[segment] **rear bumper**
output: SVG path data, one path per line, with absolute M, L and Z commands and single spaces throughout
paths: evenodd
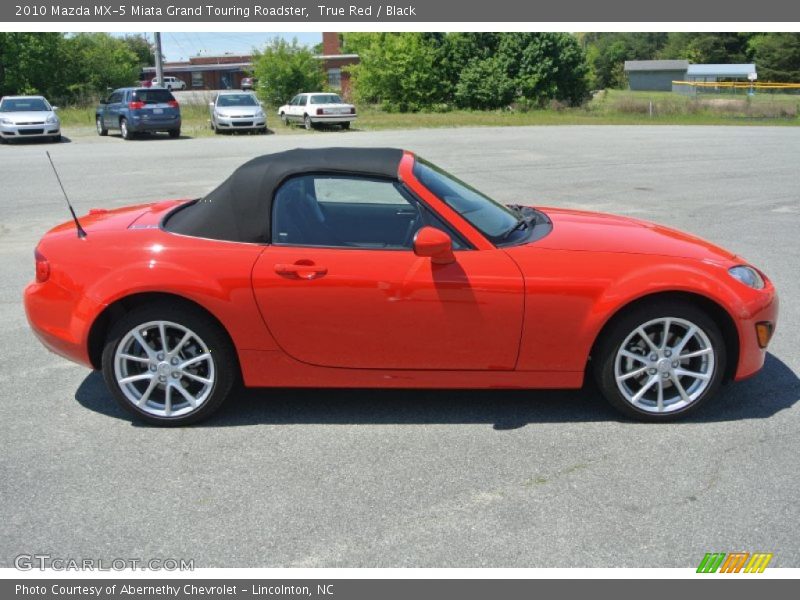
M 168 131 L 181 128 L 181 117 L 169 119 L 147 119 L 140 117 L 132 116 L 128 121 L 128 129 L 133 132 L 158 131 Z
M 59 355 L 89 368 L 93 368 L 88 351 L 88 335 L 91 324 L 103 308 L 50 280 L 43 283 L 31 283 L 24 290 L 24 305 L 27 318 L 33 332 L 46 348 Z
M 739 335 L 739 358 L 734 377 L 738 381 L 749 377 L 755 374 L 763 367 L 768 348 L 761 348 L 758 341 L 756 325 L 761 322 L 769 322 L 776 329 L 779 310 L 779 299 L 773 286 L 769 283 L 766 289 L 758 292 L 754 298 L 741 308 L 736 323 Z
M 336 123 L 351 122 L 356 120 L 357 115 L 349 114 L 343 115 L 308 115 L 312 123 Z

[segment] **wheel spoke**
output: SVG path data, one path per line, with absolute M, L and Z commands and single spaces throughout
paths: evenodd
M 191 338 L 192 334 L 187 331 L 182 338 L 170 353 L 170 356 L 174 356 L 178 354 L 188 340 Z
M 209 386 L 212 382 L 212 380 L 207 378 L 202 377 L 188 371 L 182 371 L 182 375 L 198 382 L 202 383 Z
M 120 353 L 119 357 L 126 360 L 138 362 L 143 363 L 149 363 L 151 358 L 145 357 L 137 356 L 125 353 Z
M 671 319 L 667 318 L 664 322 L 664 327 L 660 347 L 663 351 L 667 346 L 667 342 L 669 334 L 669 331 L 671 323 Z
M 686 392 L 683 386 L 680 382 L 679 377 L 672 375 L 671 380 L 678 391 L 682 399 L 688 403 L 692 401 Z
M 712 348 L 703 348 L 703 349 L 679 355 L 678 359 L 687 359 L 701 356 L 712 353 Z
M 181 394 L 194 409 L 198 405 L 195 397 L 191 395 L 191 393 L 178 383 L 174 383 L 174 388 L 178 390 Z
M 650 338 L 645 331 L 643 327 L 640 327 L 636 330 L 639 335 L 648 345 L 651 351 L 658 352 L 659 349 Z
M 631 399 L 632 402 L 635 403 L 639 401 L 644 395 L 658 380 L 658 375 L 654 375 L 647 381 Z
M 168 342 L 166 334 L 166 328 L 164 322 L 159 322 L 158 327 L 161 340 L 162 347 L 162 351 L 165 355 L 169 353 L 168 346 Z
M 647 365 L 647 358 L 637 354 L 625 349 L 621 349 L 619 354 L 632 360 L 640 362 Z
M 181 364 L 179 367 L 180 370 L 185 370 L 185 368 L 192 365 L 207 359 L 211 357 L 209 353 L 204 353 L 189 359 Z
M 663 378 L 658 378 L 657 402 L 657 408 L 658 412 L 663 412 L 664 408 L 664 385 Z
M 616 379 L 618 382 L 623 381 L 642 374 L 646 372 L 648 367 L 644 365 L 644 367 L 639 368 L 624 374 L 617 376 Z
M 134 338 L 150 358 L 153 359 L 156 353 L 150 346 L 146 341 L 138 330 L 133 330 L 133 336 Z
M 139 381 L 153 379 L 155 374 L 148 372 L 142 373 L 125 377 L 118 380 L 119 384 L 123 385 L 134 382 Z
M 710 374 L 690 371 L 682 369 L 675 369 L 674 374 L 675 372 L 676 377 L 680 377 L 685 376 L 704 381 L 708 381 L 711 378 Z
M 158 382 L 157 378 L 153 377 L 148 387 L 136 403 L 140 407 L 146 404 L 153 390 L 156 386 Z
M 174 387 L 168 383 L 165 388 L 165 399 L 164 410 L 165 416 L 170 416 L 172 412 L 172 406 L 171 391 Z
M 686 345 L 694 336 L 698 329 L 692 324 L 678 344 L 673 350 L 673 353 L 680 355 L 680 354 Z

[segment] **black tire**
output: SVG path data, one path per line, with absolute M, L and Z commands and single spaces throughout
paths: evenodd
M 62 141 L 62 137 L 61 134 L 59 134 L 51 136 L 50 140 L 54 143 L 59 143 Z
M 602 394 L 612 406 L 627 416 L 640 421 L 655 422 L 672 421 L 683 417 L 696 410 L 719 390 L 726 368 L 727 353 L 723 337 L 717 324 L 705 311 L 688 302 L 655 300 L 651 303 L 641 304 L 613 319 L 602 338 L 596 346 L 592 358 L 594 376 Z M 663 412 L 651 412 L 641 409 L 628 401 L 617 384 L 615 372 L 615 363 L 617 354 L 626 338 L 640 326 L 652 321 L 666 318 L 685 320 L 696 326 L 708 339 L 713 350 L 714 366 L 706 387 L 694 400 L 682 408 Z M 665 379 L 668 385 L 673 386 L 671 380 Z M 649 377 L 649 371 L 641 377 Z M 653 368 L 654 376 L 659 374 Z M 678 393 L 676 388 L 672 393 Z
M 285 127 L 290 125 L 289 120 L 286 114 L 282 112 L 281 114 L 280 112 L 280 119 Z
M 134 137 L 134 133 L 129 130 L 127 123 L 127 119 L 123 117 L 120 120 L 120 130 L 122 138 L 126 140 L 132 140 Z
M 108 136 L 108 130 L 105 126 L 103 118 L 100 116 L 96 116 L 96 127 L 98 135 L 103 136 Z
M 349 130 L 351 126 L 351 122 L 348 122 L 346 121 L 341 123 L 341 128 L 344 130 Z
M 240 372 L 235 350 L 225 331 L 212 317 L 192 305 L 180 303 L 154 303 L 139 307 L 126 314 L 112 326 L 107 337 L 102 357 L 102 371 L 106 383 L 120 407 L 136 419 L 158 426 L 180 426 L 198 422 L 209 417 L 223 404 L 240 378 Z M 152 321 L 168 321 L 186 327 L 199 336 L 207 346 L 213 360 L 216 377 L 212 390 L 200 407 L 187 414 L 175 417 L 156 416 L 145 411 L 134 405 L 125 395 L 117 381 L 115 372 L 114 357 L 118 346 L 127 334 L 136 327 Z
M 307 114 L 305 115 L 304 116 L 303 123 L 306 130 L 312 130 L 314 126 L 309 116 Z
M 173 130 L 169 130 L 168 134 L 170 138 L 179 138 L 181 133 L 181 129 L 171 129 Z

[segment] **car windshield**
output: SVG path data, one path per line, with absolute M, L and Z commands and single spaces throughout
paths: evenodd
M 5 99 L 0 102 L 0 112 L 13 112 L 36 111 L 50 111 L 51 109 L 48 103 L 42 98 L 21 98 L 17 99 Z
M 513 211 L 490 198 L 436 166 L 422 159 L 417 158 L 413 170 L 415 176 L 422 184 L 456 211 L 493 242 L 499 242 L 504 240 L 504 236 L 518 224 L 519 219 Z
M 133 98 L 135 101 L 142 102 L 145 104 L 161 104 L 176 100 L 169 90 L 163 89 L 150 89 L 144 89 L 133 91 Z
M 217 106 L 224 107 L 253 106 L 257 106 L 258 103 L 255 97 L 251 94 L 227 94 L 218 96 Z
M 342 99 L 339 95 L 333 94 L 320 94 L 318 95 L 313 95 L 311 98 L 311 103 L 316 105 L 323 104 L 338 104 L 343 103 Z

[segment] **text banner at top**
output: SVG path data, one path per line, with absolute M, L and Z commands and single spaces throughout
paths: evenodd
M 800 3 L 783 0 L 761 0 L 755 4 L 748 0 L 673 0 L 669 2 L 643 2 L 639 0 L 563 0 L 558 2 L 507 0 L 398 0 L 394 3 L 365 0 L 334 1 L 316 0 L 178 0 L 136 3 L 98 2 L 83 0 L 68 0 L 23 2 L 11 0 L 0 4 L 0 18 L 7 27 L 13 23 L 62 22 L 315 22 L 323 23 L 356 22 L 397 23 L 407 22 L 474 23 L 509 22 L 543 23 L 564 22 L 729 22 L 800 22 Z

